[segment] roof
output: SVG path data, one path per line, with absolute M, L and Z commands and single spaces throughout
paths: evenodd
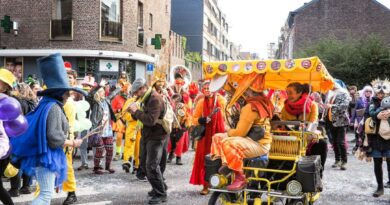
M 304 5 L 293 11 L 289 12 L 289 15 L 287 19 L 288 24 L 291 29 L 291 25 L 292 26 L 294 22 L 294 18 L 296 14 L 302 11 L 308 7 L 309 6 L 320 1 L 321 0 L 313 0 L 307 3 L 304 3 Z

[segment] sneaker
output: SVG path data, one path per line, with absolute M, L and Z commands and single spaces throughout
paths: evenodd
M 155 194 L 154 190 L 152 190 L 148 192 L 148 196 L 151 197 L 155 196 L 156 192 Z
M 158 204 L 163 203 L 167 201 L 167 196 L 155 196 L 157 195 L 153 196 L 149 201 L 148 204 Z
M 342 170 L 346 170 L 347 168 L 346 169 L 347 162 L 342 162 L 340 166 L 341 171 Z
M 117 161 L 121 159 L 120 153 L 116 153 L 115 158 L 114 156 L 113 161 Z
M 83 164 L 76 170 L 80 171 L 84 169 L 88 169 L 88 167 L 89 169 L 88 164 Z
M 137 179 L 142 182 L 147 182 L 147 180 L 146 176 L 140 176 L 136 175 Z
M 17 189 L 11 189 L 7 192 L 9 193 L 11 197 L 19 197 L 20 195 L 19 190 Z
M 21 188 L 19 192 L 21 193 L 19 194 L 31 194 L 32 193 L 29 187 L 30 186 L 25 186 Z
M 95 172 L 93 173 L 100 175 L 104 174 L 103 169 L 100 167 L 95 167 L 93 171 Z
M 379 197 L 383 195 L 384 195 L 384 189 L 383 188 L 379 188 L 373 193 L 373 197 Z
M 341 166 L 341 161 L 336 161 L 332 166 L 332 168 L 336 168 Z
M 388 181 L 384 186 L 384 188 L 390 188 L 390 181 Z

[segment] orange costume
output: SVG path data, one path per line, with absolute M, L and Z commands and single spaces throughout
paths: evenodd
M 221 158 L 223 164 L 227 165 L 231 169 L 235 171 L 242 171 L 243 167 L 243 158 L 251 158 L 263 155 L 269 153 L 271 142 L 272 142 L 270 120 L 273 108 L 272 103 L 265 97 L 259 96 L 248 100 L 249 103 L 242 108 L 240 113 L 240 117 L 236 129 L 230 129 L 227 133 L 214 135 L 211 150 L 211 155 L 215 158 Z M 247 135 L 253 126 L 259 126 L 264 128 L 265 134 L 263 138 L 258 141 L 251 140 Z

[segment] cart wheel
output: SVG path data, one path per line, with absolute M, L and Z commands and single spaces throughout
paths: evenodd
M 210 198 L 208 204 L 209 205 L 224 205 L 230 203 L 231 203 L 231 199 L 229 195 L 227 193 L 217 192 L 213 192 L 213 193 Z
M 288 201 L 287 205 L 305 205 L 305 201 L 301 199 L 292 199 Z

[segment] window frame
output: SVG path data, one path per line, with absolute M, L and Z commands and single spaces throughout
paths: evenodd
M 118 43 L 123 44 L 124 43 L 123 39 L 124 35 L 124 31 L 123 14 L 123 0 L 118 0 L 118 1 L 120 5 L 120 16 L 121 32 L 121 36 L 120 38 L 112 37 L 107 37 L 102 35 L 102 0 L 99 0 L 99 11 L 100 15 L 99 22 L 99 41 L 102 42 L 107 42 Z

